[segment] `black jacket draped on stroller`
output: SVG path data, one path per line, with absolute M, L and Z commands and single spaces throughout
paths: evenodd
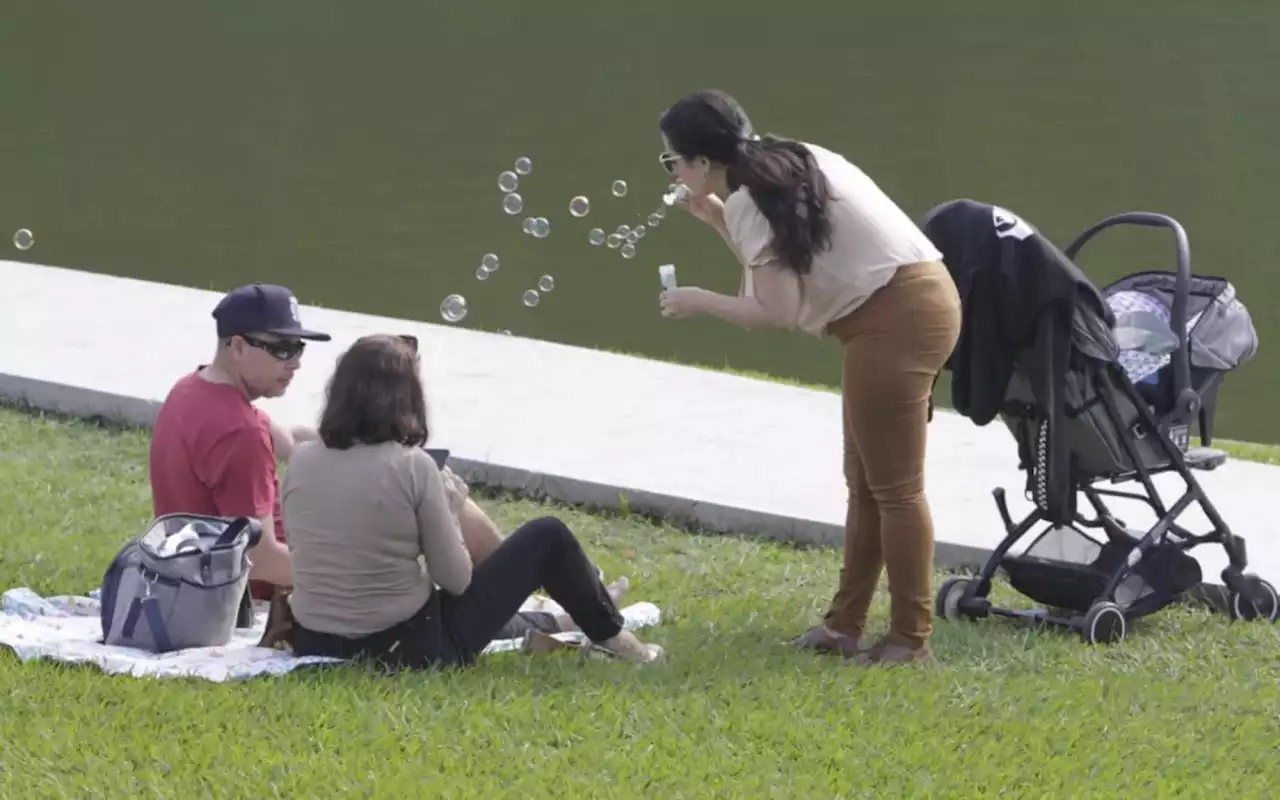
M 958 344 L 945 368 L 951 372 L 954 409 L 981 426 L 999 417 L 1014 436 L 1033 509 L 1023 521 L 1014 524 L 1001 487 L 993 492 L 1007 535 L 976 578 L 953 578 L 938 590 L 937 613 L 945 618 L 1000 616 L 1029 617 L 1074 628 L 1090 643 L 1120 641 L 1131 620 L 1160 610 L 1201 584 L 1200 563 L 1186 551 L 1206 542 L 1223 546 L 1230 562 L 1222 576 L 1232 617 L 1277 619 L 1280 601 L 1272 585 L 1248 573 L 1244 541 L 1229 530 L 1192 473 L 1223 465 L 1227 455 L 1210 447 L 1217 393 L 1226 373 L 1256 354 L 1257 338 L 1248 313 L 1226 279 L 1191 275 L 1185 232 L 1175 220 L 1159 214 L 1129 213 L 1102 220 L 1061 251 L 1024 219 L 1003 208 L 971 200 L 954 200 L 930 210 L 922 227 L 941 252 L 963 299 L 963 321 Z M 1123 224 L 1168 228 L 1178 244 L 1175 271 L 1135 273 L 1099 291 L 1072 260 L 1081 247 L 1101 230 Z M 996 607 L 988 598 L 995 571 L 1003 570 L 1015 589 L 1048 609 L 1024 611 Z M 1128 528 L 1103 502 L 1104 496 L 1141 500 L 1155 512 L 1156 522 L 1145 530 Z M 1178 472 L 1187 488 L 1172 504 L 1165 504 L 1151 477 L 1162 472 Z M 1195 502 L 1213 525 L 1208 533 L 1192 534 L 1177 519 Z M 1100 488 L 1103 483 L 1139 482 L 1142 493 Z M 1035 540 L 1019 554 L 1012 547 L 1036 528 Z M 1202 446 L 1190 447 L 1189 429 L 1197 424 Z M 1082 495 L 1095 513 L 1086 518 L 1077 507 Z

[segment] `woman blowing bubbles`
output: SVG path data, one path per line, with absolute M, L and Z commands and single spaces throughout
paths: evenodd
M 960 325 L 960 300 L 939 253 L 909 217 L 860 170 L 835 152 L 773 136 L 755 137 L 745 112 L 733 98 L 719 91 L 702 91 L 681 98 L 660 117 L 664 142 L 663 165 L 690 189 L 684 208 L 719 232 L 743 266 L 743 281 L 737 297 L 688 286 L 663 292 L 661 314 L 676 319 L 703 312 L 747 328 L 777 327 L 836 337 L 843 345 L 842 383 L 845 475 L 849 493 L 841 582 L 823 622 L 797 639 L 798 646 L 850 656 L 862 664 L 912 662 L 928 656 L 932 622 L 933 526 L 923 487 L 929 401 L 934 379 L 955 347 Z M 890 632 L 865 650 L 859 646 L 883 561 L 888 573 L 891 610 Z

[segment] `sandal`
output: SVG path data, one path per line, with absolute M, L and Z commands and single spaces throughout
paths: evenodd
M 293 643 L 296 621 L 292 613 L 292 609 L 289 599 L 290 590 L 279 590 L 272 594 L 264 633 L 257 646 L 285 651 L 293 651 Z
M 580 653 L 583 659 L 609 659 L 624 660 L 639 663 L 650 663 L 660 660 L 665 652 L 660 645 L 642 642 L 626 630 L 606 642 L 595 642 L 585 638 L 580 646 Z
M 537 654 L 546 654 L 579 646 L 578 638 L 564 634 L 554 635 L 536 629 L 525 632 L 521 650 Z
M 909 644 L 891 634 L 881 638 L 871 647 L 865 651 L 847 659 L 847 662 L 860 666 L 890 666 L 933 663 L 934 659 L 932 651 L 928 644 L 916 645 Z
M 839 633 L 828 628 L 824 625 L 817 625 L 792 641 L 792 645 L 800 649 L 807 649 L 823 654 L 838 654 L 845 657 L 851 657 L 861 652 L 860 645 L 861 638 Z

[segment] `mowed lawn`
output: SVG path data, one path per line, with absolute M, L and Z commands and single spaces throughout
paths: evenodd
M 839 555 L 738 538 L 695 535 L 636 519 L 600 516 L 521 500 L 480 499 L 507 530 L 527 518 L 552 512 L 565 518 L 608 574 L 632 576 L 631 599 L 653 600 L 664 609 L 663 625 L 644 634 L 667 647 L 667 662 L 657 666 L 582 661 L 574 655 L 496 654 L 469 671 L 382 677 L 351 666 L 229 685 L 107 677 L 93 668 L 19 662 L 9 651 L 0 653 L 0 797 L 655 797 L 1244 797 L 1272 796 L 1280 769 L 1280 629 L 1179 607 L 1140 624 L 1122 646 L 1096 649 L 1061 631 L 1038 631 L 997 620 L 937 626 L 937 667 L 870 671 L 789 649 L 786 642 L 818 618 L 836 579 Z M 86 593 L 122 542 L 147 523 L 146 432 L 118 430 L 0 408 L 0 588 L 30 587 L 41 594 Z

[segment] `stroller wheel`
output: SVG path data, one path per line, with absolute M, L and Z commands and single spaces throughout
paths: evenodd
M 952 578 L 945 581 L 938 590 L 935 599 L 935 616 L 951 621 L 959 621 L 966 618 L 959 606 L 960 599 L 969 586 L 973 581 L 967 578 Z
M 1121 608 L 1114 603 L 1104 601 L 1095 603 L 1085 615 L 1081 631 L 1082 638 L 1089 644 L 1113 644 L 1123 640 L 1127 631 L 1127 621 Z
M 1228 612 L 1232 621 L 1249 621 L 1264 619 L 1270 623 L 1274 623 L 1280 615 L 1280 596 L 1269 582 L 1253 576 L 1245 576 L 1245 592 L 1233 589 L 1228 594 Z

